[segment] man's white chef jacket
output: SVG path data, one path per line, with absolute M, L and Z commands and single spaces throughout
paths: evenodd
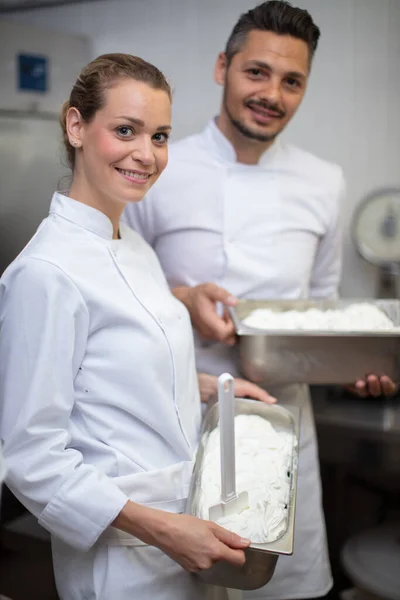
M 204 282 L 213 281 L 240 298 L 283 298 L 330 297 L 337 294 L 341 268 L 341 245 L 340 208 L 345 186 L 342 172 L 340 168 L 294 146 L 286 144 L 277 139 L 256 165 L 237 164 L 234 149 L 212 120 L 202 133 L 185 138 L 171 146 L 168 167 L 142 203 L 129 205 L 125 211 L 126 221 L 149 242 L 156 252 L 170 286 L 185 285 L 193 286 Z M 234 350 L 197 341 L 197 370 L 218 374 L 230 367 Z

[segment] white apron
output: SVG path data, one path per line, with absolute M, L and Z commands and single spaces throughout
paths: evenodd
M 239 297 L 263 298 L 274 297 L 306 297 L 312 277 L 312 259 L 316 252 L 318 226 L 311 221 L 296 229 L 296 224 L 291 221 L 291 211 L 298 199 L 293 200 L 290 195 L 290 186 L 281 185 L 278 178 L 270 178 L 271 198 L 266 202 L 263 184 L 264 175 L 240 164 L 237 170 L 231 169 L 224 186 L 224 222 L 223 239 L 226 269 L 215 282 Z M 268 391 L 284 406 L 293 405 L 301 409 L 298 481 L 294 537 L 295 543 L 293 556 L 280 556 L 273 577 L 267 585 L 258 590 L 232 593 L 230 600 L 266 599 L 271 600 L 323 597 L 332 586 L 332 581 L 322 503 L 317 444 L 311 401 L 308 386 L 298 384 L 267 387 Z M 240 377 L 238 347 L 231 348 L 224 345 L 201 341 L 196 334 L 196 364 L 198 371 L 218 375 L 223 372 L 228 372 Z M 223 600 L 227 592 L 214 590 L 214 600 Z M 270 236 L 262 233 L 268 220 L 271 224 Z M 251 203 L 242 201 L 246 196 L 251 198 Z M 253 218 L 257 211 L 258 219 Z

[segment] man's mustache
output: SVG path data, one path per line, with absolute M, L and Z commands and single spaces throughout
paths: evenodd
M 276 116 L 280 118 L 284 118 L 286 114 L 286 112 L 280 109 L 277 104 L 271 103 L 265 100 L 252 100 L 246 102 L 245 105 L 250 108 L 252 107 L 256 107 L 258 106 L 265 110 L 271 111 L 271 112 L 275 113 Z

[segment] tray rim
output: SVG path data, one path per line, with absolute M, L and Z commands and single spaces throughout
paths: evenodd
M 389 308 L 391 306 L 400 312 L 400 299 L 379 299 L 357 298 L 331 299 L 276 299 L 272 298 L 266 299 L 239 299 L 238 303 L 236 307 L 227 307 L 235 328 L 237 336 L 262 336 L 285 338 L 299 337 L 310 338 L 379 338 L 383 339 L 400 338 L 400 325 L 394 323 L 395 327 L 399 327 L 399 330 L 366 330 L 362 331 L 342 330 L 312 330 L 290 329 L 261 329 L 245 326 L 237 314 L 237 308 L 245 303 L 250 303 L 265 304 L 268 309 L 270 304 L 277 305 L 288 305 L 292 304 L 294 310 L 297 304 L 310 304 L 310 308 L 318 308 L 329 303 L 336 304 L 338 308 L 347 306 L 357 303 L 365 303 L 380 307 L 383 304 Z
M 283 555 L 289 555 L 293 554 L 294 542 L 294 530 L 297 494 L 298 463 L 299 459 L 300 429 L 300 419 L 301 411 L 299 407 L 290 405 L 290 409 L 279 405 L 269 405 L 253 399 L 235 397 L 235 406 L 246 405 L 258 405 L 263 411 L 263 407 L 281 412 L 289 416 L 293 426 L 293 430 L 296 437 L 297 444 L 294 445 L 293 452 L 293 461 L 291 487 L 289 500 L 290 504 L 286 531 L 277 539 L 272 542 L 261 544 L 252 542 L 247 549 L 252 551 L 270 554 Z M 218 403 L 216 401 L 207 411 L 202 423 L 199 444 L 197 451 L 186 507 L 186 514 L 193 514 L 189 508 L 193 502 L 195 487 L 195 482 L 193 476 L 198 466 L 200 445 L 208 428 L 208 422 L 211 418 L 211 412 L 215 411 Z

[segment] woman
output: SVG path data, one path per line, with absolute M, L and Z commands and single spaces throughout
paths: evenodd
M 214 561 L 223 559 L 241 566 L 248 542 L 210 522 L 183 515 L 199 433 L 200 406 L 190 321 L 186 308 L 171 295 L 153 251 L 138 235 L 120 225 L 120 216 L 127 203 L 140 201 L 165 168 L 171 113 L 171 91 L 162 73 L 147 62 L 129 55 L 115 54 L 100 56 L 82 70 L 62 111 L 61 124 L 73 176 L 69 194 L 54 193 L 49 214 L 25 249 L 3 274 L 0 290 L 0 395 L 3 408 L 1 430 L 8 467 L 7 483 L 14 493 L 51 533 L 56 582 L 61 600 L 151 598 L 173 600 L 203 598 L 202 582 L 189 573 L 209 567 Z

